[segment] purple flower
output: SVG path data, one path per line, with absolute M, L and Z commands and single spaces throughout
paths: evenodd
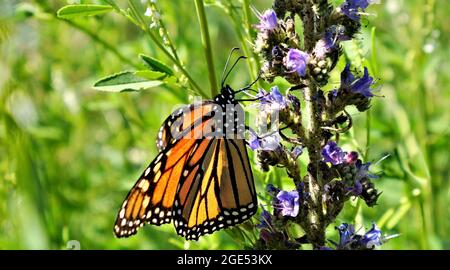
M 276 197 L 278 201 L 277 206 L 283 216 L 288 216 L 295 217 L 298 215 L 299 211 L 299 196 L 300 198 L 298 191 L 294 190 L 289 192 L 285 191 L 280 191 L 277 195 Z
M 321 39 L 317 42 L 313 51 L 313 52 L 316 57 L 321 59 L 325 57 L 326 54 L 337 48 L 337 46 L 338 42 L 342 41 L 349 40 L 349 38 L 345 33 L 345 28 L 342 26 L 331 26 L 326 32 L 322 39 Z
M 398 236 L 398 234 L 387 236 L 382 236 L 382 233 L 375 223 L 372 224 L 372 228 L 367 232 L 364 235 L 356 234 L 354 227 L 355 226 L 344 223 L 337 227 L 336 228 L 339 232 L 340 239 L 338 243 L 331 241 L 336 247 L 336 249 L 353 249 L 357 250 L 372 249 L 383 244 L 388 240 Z
M 338 229 L 340 238 L 338 246 L 339 248 L 344 249 L 350 245 L 354 240 L 355 232 L 354 226 L 350 224 L 344 223 L 339 226 L 336 228 Z
M 370 167 L 371 163 L 370 162 L 364 163 L 359 159 L 358 159 L 355 164 L 356 166 L 356 174 L 355 179 L 358 181 L 366 177 L 371 178 L 377 178 L 380 177 L 372 173 L 370 173 Z
M 271 9 L 267 9 L 263 14 L 257 14 L 258 17 L 260 21 L 259 24 L 253 26 L 256 28 L 260 30 L 273 30 L 278 27 L 277 17 L 275 11 Z
M 322 155 L 325 162 L 329 162 L 335 165 L 341 164 L 344 160 L 345 154 L 340 147 L 337 146 L 336 142 L 332 141 L 329 141 L 324 147 L 322 150 Z
M 259 139 L 256 133 L 255 133 L 251 130 L 249 130 L 249 134 L 250 138 L 249 137 L 248 143 L 249 147 L 253 150 L 256 150 L 260 148 L 261 146 L 259 140 Z
M 273 134 L 262 136 L 264 137 L 258 137 L 258 136 L 254 131 L 250 130 L 249 131 L 250 137 L 248 142 L 249 146 L 252 150 L 256 150 L 273 151 L 279 148 L 280 146 L 281 137 L 278 132 L 274 132 Z
M 268 94 L 265 90 L 261 89 L 260 89 L 257 95 L 256 95 L 260 102 L 260 108 L 261 112 L 270 113 L 281 110 L 287 107 L 288 105 L 286 98 L 280 93 L 278 86 L 273 86 L 272 88 L 271 86 L 271 90 Z
M 291 72 L 296 72 L 301 76 L 305 76 L 306 72 L 307 64 L 309 59 L 309 55 L 306 53 L 297 49 L 290 49 L 287 54 L 287 55 L 284 60 L 284 64 L 288 71 Z
M 382 236 L 381 231 L 374 222 L 372 225 L 372 229 L 367 232 L 360 238 L 359 243 L 362 246 L 369 249 L 372 249 L 378 246 L 382 245 Z
M 367 67 L 364 68 L 364 73 L 363 77 L 356 79 L 355 77 L 350 70 L 350 64 L 347 64 L 345 68 L 341 73 L 341 88 L 346 88 L 355 93 L 358 93 L 362 95 L 367 98 L 373 97 L 374 96 L 372 92 L 371 91 L 371 87 L 373 84 L 373 77 L 369 76 Z
M 346 0 L 340 7 L 341 10 L 343 14 L 344 14 L 351 19 L 355 21 L 359 21 L 360 17 L 360 13 L 359 10 L 360 8 L 363 12 L 372 2 L 373 4 L 374 0 Z

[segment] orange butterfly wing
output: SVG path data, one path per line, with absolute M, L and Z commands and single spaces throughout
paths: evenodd
M 116 220 L 114 231 L 117 237 L 125 237 L 135 234 L 138 228 L 147 223 L 157 225 L 169 223 L 174 219 L 174 223 L 177 233 L 189 240 L 196 240 L 200 236 L 243 222 L 252 216 L 256 211 L 257 201 L 253 178 L 243 138 L 232 139 L 209 137 L 202 136 L 216 129 L 216 124 L 213 111 L 217 104 L 207 101 L 200 104 L 193 104 L 176 112 L 165 121 L 159 133 L 157 143 L 160 152 L 154 161 L 150 164 L 130 191 L 123 203 Z

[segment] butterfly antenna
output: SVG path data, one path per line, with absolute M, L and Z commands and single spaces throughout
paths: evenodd
M 228 56 L 226 62 L 224 69 L 222 73 L 221 87 L 222 86 L 223 88 L 224 80 L 225 82 L 224 76 L 228 66 L 230 59 L 232 55 L 235 51 L 239 50 L 239 48 L 235 47 L 233 47 Z
M 238 62 L 242 59 L 246 59 L 248 57 L 244 56 L 239 56 L 239 57 L 234 63 L 229 70 L 223 79 L 221 84 L 223 88 L 223 85 L 227 78 Z

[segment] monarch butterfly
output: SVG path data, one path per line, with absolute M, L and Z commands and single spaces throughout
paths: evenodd
M 243 109 L 235 98 L 236 93 L 250 88 L 256 81 L 236 92 L 228 85 L 224 86 L 224 82 L 239 59 L 246 58 L 241 55 L 221 82 L 221 93 L 212 100 L 208 100 L 186 106 L 173 113 L 165 120 L 158 133 L 157 145 L 159 153 L 141 175 L 126 197 L 118 214 L 113 231 L 117 237 L 127 237 L 133 235 L 146 223 L 157 225 L 173 222 L 177 234 L 189 240 L 197 240 L 200 236 L 244 222 L 257 212 L 257 200 L 253 177 L 246 148 L 246 144 L 243 134 L 245 130 Z M 228 57 L 228 62 L 235 47 Z

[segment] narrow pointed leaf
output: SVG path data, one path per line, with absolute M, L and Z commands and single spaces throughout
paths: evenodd
M 157 79 L 149 79 L 142 75 L 142 71 L 134 72 L 136 71 L 125 71 L 120 73 L 109 76 L 105 78 L 101 79 L 94 84 L 94 87 L 96 90 L 113 92 L 132 91 L 137 91 L 159 86 L 164 82 Z M 147 73 L 146 76 L 158 76 L 158 74 L 153 74 Z M 137 74 L 141 74 L 140 76 Z
M 111 6 L 107 5 L 97 5 L 83 4 L 81 5 L 68 5 L 63 7 L 57 11 L 57 15 L 59 18 L 66 19 L 71 19 L 79 17 L 90 16 L 98 15 L 106 13 L 114 9 Z
M 152 57 L 141 54 L 140 57 L 146 66 L 151 70 L 165 73 L 170 76 L 173 76 L 174 74 L 173 70 L 168 66 L 160 61 Z

